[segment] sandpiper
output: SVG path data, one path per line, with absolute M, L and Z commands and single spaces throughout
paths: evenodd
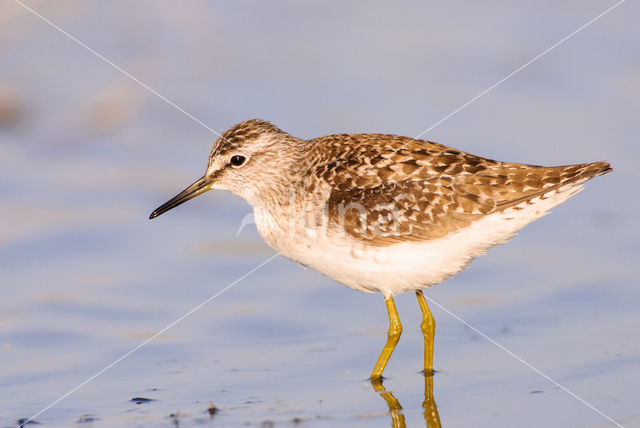
M 296 138 L 263 120 L 253 119 L 232 126 L 213 145 L 204 176 L 152 213 L 153 218 L 211 189 L 229 190 L 252 204 L 258 230 L 268 244 L 286 257 L 359 291 L 384 293 L 390 323 L 387 340 L 370 376 L 379 380 L 403 330 L 392 298 L 397 293 L 413 291 L 417 296 L 423 319 L 421 326 L 425 341 L 424 368 L 426 376 L 432 373 L 435 324 L 422 291 L 451 277 L 492 246 L 506 242 L 519 230 L 580 191 L 588 179 L 612 171 L 607 161 L 551 167 L 501 162 L 477 156 L 432 142 L 385 134 L 335 134 L 308 140 Z

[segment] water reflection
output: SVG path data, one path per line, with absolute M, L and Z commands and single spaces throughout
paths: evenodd
M 405 428 L 406 424 L 405 419 L 400 402 L 396 399 L 392 392 L 386 390 L 381 379 L 374 379 L 370 381 L 373 389 L 380 394 L 387 404 L 392 423 L 392 428 Z M 441 428 L 441 424 L 436 404 L 434 399 L 433 374 L 424 376 L 425 385 L 424 394 L 424 399 L 422 406 L 424 410 L 423 414 L 427 428 Z
M 379 393 L 382 398 L 386 401 L 392 421 L 392 427 L 397 428 L 402 428 L 406 427 L 405 419 L 402 410 L 402 406 L 392 393 L 384 388 L 381 378 L 376 378 L 371 380 L 371 384 L 374 390 Z
M 435 401 L 433 382 L 433 378 L 434 374 L 433 373 L 424 376 L 425 383 L 424 396 L 424 400 L 422 406 L 424 410 L 423 414 L 426 422 L 426 426 L 431 428 L 435 427 L 440 428 L 441 426 L 439 415 Z

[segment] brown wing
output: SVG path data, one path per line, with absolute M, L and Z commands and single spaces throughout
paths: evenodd
M 479 157 L 434 143 L 389 135 L 359 134 L 339 136 L 341 141 L 347 141 L 340 160 L 320 164 L 316 172 L 331 184 L 332 190 L 328 202 L 329 219 L 347 233 L 372 245 L 385 246 L 405 241 L 423 241 L 439 238 L 466 227 L 483 216 L 512 206 L 573 182 L 578 183 L 611 170 L 607 162 L 551 167 L 506 163 Z M 329 136 L 328 144 L 338 144 Z

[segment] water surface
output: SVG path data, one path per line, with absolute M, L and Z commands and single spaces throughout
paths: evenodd
M 251 207 L 229 193 L 210 193 L 149 223 L 150 211 L 202 175 L 214 134 L 11 1 L 0 5 L 0 398 L 0 426 L 10 426 L 35 414 L 273 256 L 251 225 L 236 233 Z M 451 280 L 426 292 L 437 323 L 434 394 L 443 427 L 482 426 L 614 426 L 604 417 L 532 369 L 539 370 L 600 411 L 626 426 L 639 426 L 640 360 L 640 269 L 638 106 L 640 98 L 637 5 L 628 1 L 424 136 L 485 157 L 538 164 L 563 164 L 609 159 L 616 171 L 589 183 L 587 189 Z M 188 6 L 167 2 L 33 2 L 28 5 L 217 131 L 254 116 L 270 120 L 296 136 L 308 138 L 335 132 L 390 132 L 413 137 L 613 4 L 607 2 L 435 4 L 413 1 L 398 6 L 380 2 L 192 2 Z M 386 337 L 387 321 L 383 297 L 358 293 L 278 256 L 35 418 L 44 426 L 363 426 L 391 426 L 387 399 L 366 380 Z M 424 426 L 421 315 L 412 293 L 396 298 L 405 332 L 386 370 L 384 386 L 400 404 L 406 426 Z M 487 335 L 513 355 L 475 332 L 460 319 Z M 210 415 L 209 401 L 219 410 Z

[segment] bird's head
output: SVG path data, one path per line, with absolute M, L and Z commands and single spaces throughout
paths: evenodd
M 195 197 L 212 189 L 221 189 L 228 190 L 242 197 L 253 205 L 264 199 L 265 194 L 287 184 L 290 169 L 295 166 L 298 154 L 296 150 L 301 140 L 295 138 L 268 122 L 258 119 L 251 119 L 235 125 L 223 133 L 216 141 L 209 156 L 207 169 L 204 176 L 170 200 L 156 209 L 151 215 L 150 220 Z

